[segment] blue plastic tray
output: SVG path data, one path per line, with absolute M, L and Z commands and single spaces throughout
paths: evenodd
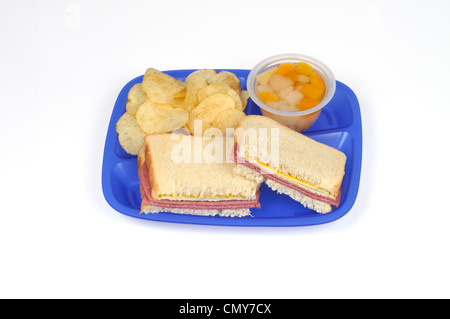
M 302 226 L 320 224 L 334 221 L 345 215 L 352 207 L 356 199 L 359 185 L 362 155 L 362 131 L 361 118 L 358 100 L 352 90 L 342 83 L 337 82 L 335 95 L 329 104 L 323 110 L 316 123 L 309 129 L 302 133 L 318 141 L 338 149 L 347 155 L 346 172 L 342 182 L 340 206 L 327 214 L 318 214 L 306 208 L 286 195 L 281 195 L 271 190 L 263 183 L 260 196 L 261 209 L 252 209 L 252 216 L 240 218 L 198 216 L 169 213 L 147 214 L 139 214 L 141 200 L 137 167 L 137 157 L 127 154 L 120 146 L 115 128 L 116 123 L 125 110 L 129 90 L 135 84 L 143 81 L 143 76 L 139 76 L 128 83 L 121 91 L 116 101 L 109 124 L 105 145 L 103 161 L 102 181 L 103 193 L 108 203 L 117 211 L 133 217 L 149 220 L 193 224 L 239 226 Z M 246 89 L 246 81 L 250 70 L 237 70 L 225 70 L 232 72 L 241 80 L 242 89 Z M 175 70 L 164 72 L 183 81 L 194 70 Z M 250 114 L 261 114 L 259 108 L 250 98 L 245 113 Z

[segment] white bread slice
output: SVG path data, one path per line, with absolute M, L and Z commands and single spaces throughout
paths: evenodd
M 305 187 L 305 183 L 314 188 L 323 195 L 337 198 L 345 171 L 346 156 L 343 152 L 309 138 L 302 134 L 284 126 L 273 120 L 264 116 L 251 115 L 243 118 L 238 124 L 235 131 L 235 142 L 239 144 L 239 151 L 238 155 L 249 160 L 253 163 L 267 169 L 269 167 L 275 171 L 279 177 L 297 184 L 301 187 Z M 259 140 L 255 143 L 251 143 L 251 138 L 246 138 L 252 130 Z M 259 148 L 260 140 L 265 137 L 266 149 Z M 272 154 L 271 149 L 278 149 L 278 153 Z M 279 138 L 276 138 L 276 131 Z M 274 131 L 271 129 L 279 129 Z
M 146 214 L 153 213 L 168 212 L 178 214 L 183 214 L 201 216 L 209 216 L 232 217 L 240 217 L 251 216 L 251 213 L 250 209 L 234 209 L 236 210 L 228 209 L 217 209 L 213 210 L 209 209 L 184 209 L 164 208 L 155 206 L 147 205 L 143 205 L 141 208 L 141 212 Z
M 230 160 L 233 142 L 233 138 L 224 138 L 223 141 L 213 139 L 209 140 L 200 136 L 183 135 L 178 137 L 168 133 L 147 135 L 145 139 L 145 155 L 150 181 L 152 186 L 151 195 L 154 199 L 191 200 L 223 200 L 254 199 L 261 183 L 250 180 L 234 172 L 235 163 Z M 195 156 L 200 152 L 207 154 L 214 149 L 214 140 L 224 144 L 216 146 L 223 149 L 222 154 L 218 153 L 220 162 L 204 163 L 206 162 L 195 163 Z M 188 162 L 175 160 L 172 153 L 176 148 L 177 143 L 181 143 L 182 138 L 190 144 L 191 156 L 186 158 Z M 227 147 L 226 142 L 232 146 Z
M 264 176 L 256 172 L 250 168 L 244 165 L 239 164 L 238 163 L 234 169 L 234 172 L 239 175 L 241 175 L 245 177 L 250 180 L 256 181 L 257 183 L 261 183 L 265 181 L 266 179 Z

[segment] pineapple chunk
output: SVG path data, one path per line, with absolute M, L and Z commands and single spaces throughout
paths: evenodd
M 278 94 L 281 99 L 283 99 L 290 93 L 294 90 L 294 87 L 292 86 L 287 86 L 287 87 L 281 90 Z
M 273 88 L 274 91 L 279 92 L 284 89 L 285 89 L 290 86 L 294 87 L 293 86 L 294 82 L 287 78 L 279 74 L 273 74 L 270 79 L 269 81 L 269 85 Z
M 272 67 L 257 75 L 256 78 L 257 82 L 258 82 L 263 85 L 267 85 L 269 81 L 273 74 L 277 73 L 278 68 L 276 67 Z
M 301 74 L 297 77 L 296 81 L 305 83 L 309 83 L 310 81 L 310 77 L 305 75 L 301 75 Z
M 304 97 L 302 93 L 298 91 L 294 90 L 285 96 L 284 99 L 287 103 L 288 104 L 293 106 L 298 105 L 303 98 Z
M 256 92 L 258 93 L 272 91 L 272 88 L 268 85 L 258 85 L 256 88 Z

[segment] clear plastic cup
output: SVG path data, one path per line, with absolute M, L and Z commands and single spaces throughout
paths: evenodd
M 286 126 L 297 131 L 302 131 L 307 129 L 315 123 L 320 114 L 322 109 L 328 104 L 334 95 L 336 88 L 336 82 L 333 74 L 329 68 L 322 62 L 314 58 L 304 55 L 292 53 L 294 54 L 282 54 L 273 56 L 265 59 L 256 65 L 251 71 L 247 80 L 247 89 L 251 99 L 259 106 L 263 115 L 273 119 Z M 297 63 L 299 62 L 305 62 L 312 66 L 314 70 L 322 77 L 325 85 L 325 92 L 323 97 L 319 104 L 309 110 L 292 112 L 288 111 L 283 111 L 272 108 L 262 102 L 258 97 L 256 91 L 256 76 L 267 69 L 276 65 L 283 63 Z

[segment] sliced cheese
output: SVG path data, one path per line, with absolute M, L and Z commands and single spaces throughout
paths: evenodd
M 318 194 L 328 197 L 332 198 L 336 198 L 336 196 L 330 192 L 320 187 L 299 179 L 294 177 L 290 175 L 285 174 L 280 171 L 273 168 L 268 165 L 268 164 L 261 162 L 258 160 L 247 157 L 245 157 L 250 163 L 259 165 L 263 167 L 264 169 L 269 171 L 274 174 L 276 174 L 282 178 L 290 180 L 290 181 L 298 184 L 306 189 Z
M 179 200 L 185 200 L 198 201 L 199 199 L 207 201 L 213 201 L 234 200 L 247 200 L 252 199 L 254 198 L 249 198 L 232 195 L 219 195 L 211 196 L 213 195 L 207 196 L 189 196 L 183 195 L 169 194 L 165 194 L 167 195 L 161 194 L 163 195 L 159 195 L 157 199 Z

